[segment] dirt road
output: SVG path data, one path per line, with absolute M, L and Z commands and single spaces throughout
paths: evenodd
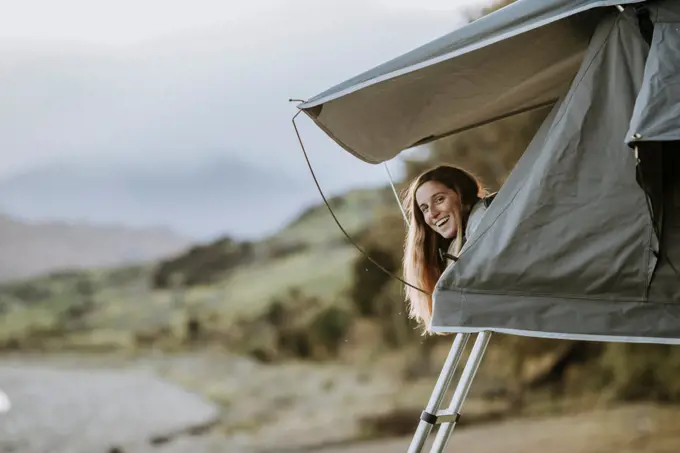
M 470 453 L 625 453 L 677 453 L 680 449 L 680 407 L 664 407 L 649 405 L 638 405 L 599 411 L 586 414 L 546 418 L 521 419 L 490 425 L 462 428 L 455 431 L 446 450 Z M 307 453 L 388 453 L 407 452 L 411 438 L 379 441 L 351 446 L 342 446 L 312 450 Z M 428 452 L 429 444 L 424 451 Z

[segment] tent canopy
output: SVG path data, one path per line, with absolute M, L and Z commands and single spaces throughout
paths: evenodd
M 488 122 L 528 110 L 552 104 L 567 90 L 577 72 L 594 30 L 605 11 L 619 5 L 639 3 L 643 0 L 520 0 L 455 31 L 327 90 L 298 106 L 323 130 L 342 147 L 363 161 L 374 163 L 387 161 L 406 149 Z

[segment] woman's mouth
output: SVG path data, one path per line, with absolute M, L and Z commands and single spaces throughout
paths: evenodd
M 446 216 L 438 221 L 436 223 L 437 228 L 441 228 L 449 222 L 450 216 Z

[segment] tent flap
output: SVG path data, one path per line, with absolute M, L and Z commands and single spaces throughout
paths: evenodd
M 675 141 L 680 140 L 680 130 L 678 123 L 680 116 L 680 51 L 680 4 L 676 3 L 666 2 L 658 5 L 651 6 L 651 20 L 655 22 L 649 57 L 645 71 L 643 87 L 638 97 L 635 109 L 626 138 L 627 142 L 633 146 L 636 141 Z
M 616 11 L 613 6 L 637 3 L 643 0 L 519 0 L 514 3 L 436 40 L 325 91 L 299 106 L 317 125 L 346 150 L 366 162 L 378 163 L 391 159 L 404 150 L 471 127 L 521 111 L 552 103 L 566 92 L 577 71 L 595 27 L 604 13 Z

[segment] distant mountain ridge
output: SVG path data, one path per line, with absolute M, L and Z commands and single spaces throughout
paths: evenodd
M 119 266 L 156 260 L 182 252 L 190 245 L 191 241 L 166 229 L 133 229 L 114 226 L 96 226 L 83 224 L 53 223 L 28 223 L 0 214 L 0 281 L 26 278 L 60 270 Z
M 90 224 L 114 224 L 134 228 L 152 228 L 164 226 L 198 241 L 212 240 L 221 236 L 244 237 L 256 237 L 275 231 L 292 218 L 317 196 L 311 187 L 292 177 L 230 157 L 224 157 L 198 162 L 159 162 L 153 165 L 140 166 L 110 165 L 89 166 L 72 164 L 55 164 L 41 167 L 0 181 L 0 211 L 13 217 L 35 221 L 84 222 Z

